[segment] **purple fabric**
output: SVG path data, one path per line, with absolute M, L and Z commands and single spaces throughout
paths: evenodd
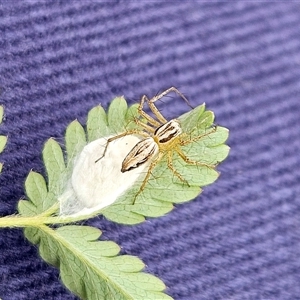
M 179 88 L 190 100 L 193 106 L 206 102 L 208 108 L 215 112 L 218 123 L 231 129 L 229 142 L 231 149 L 230 157 L 219 168 L 222 174 L 217 182 L 209 187 L 194 201 L 178 206 L 165 217 L 154 219 L 133 227 L 114 224 L 100 217 L 86 222 L 103 230 L 103 239 L 116 241 L 125 253 L 139 256 L 147 264 L 147 270 L 163 279 L 168 288 L 167 292 L 177 300 L 198 299 L 300 299 L 300 154 L 300 4 L 295 2 L 242 2 L 236 3 L 148 2 L 95 3 L 83 1 L 2 1 L 0 8 L 0 101 L 5 107 L 5 120 L 0 130 L 9 136 L 9 142 L 0 159 L 5 164 L 0 179 L 0 216 L 16 213 L 17 200 L 24 197 L 24 181 L 30 169 L 44 173 L 41 155 L 43 144 L 50 136 L 62 143 L 65 129 L 68 123 L 77 118 L 84 124 L 88 110 L 101 102 L 105 107 L 116 95 L 124 95 L 132 104 L 143 94 L 151 96 L 173 85 Z M 58 271 L 41 260 L 37 248 L 26 240 L 21 229 L 1 229 L 0 234 L 0 298 L 4 300 L 19 299 L 77 299 L 60 284 Z M 175 117 L 190 109 L 178 98 L 165 98 L 166 116 Z

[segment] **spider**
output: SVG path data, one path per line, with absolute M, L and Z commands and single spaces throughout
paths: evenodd
M 173 152 L 176 152 L 182 160 L 188 164 L 211 167 L 209 168 L 215 167 L 215 165 L 210 165 L 189 159 L 183 152 L 181 147 L 198 140 L 216 130 L 216 125 L 210 132 L 191 138 L 187 138 L 187 134 L 183 132 L 179 120 L 175 119 L 168 120 L 163 116 L 154 103 L 171 92 L 175 92 L 185 101 L 189 104 L 188 100 L 186 98 L 179 90 L 174 87 L 170 87 L 170 88 L 150 99 L 146 95 L 142 96 L 138 109 L 138 113 L 145 120 L 143 121 L 137 118 L 135 120 L 136 123 L 143 128 L 143 130 L 133 129 L 108 139 L 103 155 L 95 161 L 95 163 L 104 157 L 109 143 L 124 136 L 134 134 L 145 137 L 134 146 L 123 160 L 121 170 L 122 173 L 127 172 L 138 167 L 148 161 L 151 161 L 145 177 L 138 192 L 135 196 L 133 203 L 134 204 L 137 197 L 144 189 L 153 169 L 164 156 L 167 156 L 167 165 L 178 179 L 189 186 L 188 182 L 183 177 L 173 166 Z M 143 110 L 146 101 L 155 118 L 152 117 Z

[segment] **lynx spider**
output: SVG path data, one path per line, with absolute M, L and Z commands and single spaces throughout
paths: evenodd
M 146 175 L 138 192 L 135 196 L 133 203 L 134 204 L 137 197 L 144 189 L 153 169 L 164 156 L 167 155 L 168 166 L 179 179 L 186 184 L 189 185 L 187 181 L 182 176 L 173 166 L 173 153 L 174 151 L 188 164 L 211 167 L 209 168 L 215 167 L 215 165 L 211 165 L 192 160 L 185 155 L 180 147 L 196 141 L 208 135 L 216 130 L 216 126 L 209 132 L 195 137 L 186 139 L 187 134 L 182 132 L 179 120 L 176 119 L 166 120 L 154 103 L 171 92 L 175 92 L 189 104 L 188 100 L 186 98 L 179 90 L 174 87 L 172 87 L 150 99 L 145 94 L 141 99 L 138 109 L 140 116 L 146 120 L 146 124 L 136 117 L 135 122 L 143 128 L 143 130 L 133 129 L 108 139 L 103 155 L 95 161 L 95 163 L 104 157 L 109 143 L 124 136 L 134 134 L 144 137 L 144 139 L 138 142 L 131 150 L 123 160 L 121 171 L 123 173 L 135 168 L 150 160 L 151 162 Z M 156 118 L 156 119 L 146 113 L 143 109 L 145 101 Z

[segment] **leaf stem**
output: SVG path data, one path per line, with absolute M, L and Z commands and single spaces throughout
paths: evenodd
M 25 217 L 18 215 L 10 215 L 12 216 L 7 216 L 0 218 L 0 228 L 11 227 L 39 227 L 44 224 L 47 219 L 49 219 L 49 217 L 41 217 L 40 215 L 36 216 L 29 217 Z
M 39 215 L 29 217 L 25 217 L 17 214 L 0 218 L 0 228 L 10 227 L 41 227 L 45 225 L 54 224 L 64 224 L 73 223 L 87 219 L 87 216 L 76 216 L 78 217 L 70 216 L 49 216 L 49 212 L 55 211 L 54 210 L 54 206 L 48 210 Z

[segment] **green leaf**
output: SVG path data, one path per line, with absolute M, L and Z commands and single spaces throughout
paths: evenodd
M 44 202 L 47 196 L 48 191 L 47 190 L 45 179 L 44 180 L 43 176 L 38 173 L 31 171 L 28 176 L 25 182 L 25 187 L 28 198 L 30 199 L 33 204 L 38 205 Z
M 203 105 L 200 105 L 188 112 L 182 115 L 178 118 L 180 121 L 182 127 L 185 132 L 190 132 L 194 130 L 195 126 L 195 124 L 202 124 L 203 122 L 203 114 L 205 111 L 205 104 L 201 104 Z
M 112 134 L 117 134 L 123 132 L 125 128 L 126 124 L 127 104 L 127 103 L 124 98 L 125 97 L 119 97 L 114 99 L 114 101 L 110 104 L 107 115 L 108 123 L 108 125 Z
M 65 164 L 62 150 L 58 143 L 53 139 L 49 139 L 46 143 L 43 150 L 43 158 L 45 166 L 47 172 L 48 184 L 48 200 L 47 207 L 49 207 L 55 203 L 60 195 L 61 195 L 66 184 L 66 177 L 65 179 L 66 172 L 66 168 Z
M 87 129 L 88 141 L 91 142 L 99 138 L 107 136 L 110 134 L 110 130 L 108 126 L 107 117 L 105 112 L 102 106 L 98 106 L 92 109 L 91 109 L 89 113 L 88 112 L 87 125 Z
M 20 215 L 21 214 L 23 216 L 28 216 L 26 217 L 35 216 L 37 213 L 37 208 L 32 202 L 25 200 L 19 200 L 17 208 Z
M 134 184 L 111 205 L 100 211 L 106 218 L 119 223 L 128 224 L 136 224 L 144 221 L 146 217 L 160 217 L 173 209 L 173 204 L 182 203 L 193 199 L 202 191 L 201 187 L 211 184 L 218 178 L 219 174 L 214 167 L 226 158 L 229 152 L 229 148 L 225 143 L 228 137 L 228 130 L 220 126 L 213 126 L 214 114 L 210 111 L 206 111 L 204 103 L 178 118 L 183 131 L 182 138 L 185 143 L 181 148 L 183 154 L 190 160 L 197 162 L 197 164 L 188 163 L 179 156 L 175 149 L 172 154 L 172 164 L 177 174 L 169 168 L 166 155 L 153 169 L 143 191 L 139 191 L 144 179 L 146 170 Z M 86 142 L 84 128 L 75 120 L 68 126 L 66 134 L 66 146 L 68 161 L 68 168 L 66 168 L 62 151 L 58 143 L 51 139 L 46 143 L 43 153 L 45 165 L 48 176 L 48 195 L 43 201 L 43 205 L 38 205 L 35 200 L 30 199 L 30 185 L 25 187 L 32 204 L 28 205 L 21 202 L 20 207 L 24 207 L 22 212 L 27 214 L 36 206 L 38 214 L 56 203 L 68 184 L 67 180 L 72 170 L 72 163 L 82 150 Z M 89 112 L 87 122 L 87 134 L 89 142 L 109 134 L 122 133 L 133 129 L 144 130 L 135 121 L 139 116 L 137 103 L 128 108 L 124 97 L 115 98 L 109 107 L 107 115 L 101 106 L 97 106 Z M 177 173 L 185 180 L 179 180 Z M 38 189 L 37 185 L 31 189 Z
M 118 220 L 118 223 L 130 225 L 141 223 L 145 221 L 145 217 L 141 214 L 138 214 L 133 211 L 133 205 L 122 204 L 127 199 L 119 201 L 114 205 L 112 205 L 103 209 L 101 212 L 106 218 L 113 221 Z
M 229 151 L 229 146 L 222 144 L 228 139 L 228 129 L 220 126 L 215 127 L 217 128 L 210 128 L 205 131 L 210 132 L 208 135 L 204 136 L 199 140 L 182 147 L 185 153 L 190 159 L 199 161 L 200 162 L 210 164 L 217 164 L 225 159 L 228 155 Z
M 0 105 L 0 125 L 2 123 L 4 114 L 4 109 L 2 105 Z
M 18 204 L 18 210 L 21 215 L 26 216 L 34 216 L 42 213 L 54 205 L 58 203 L 58 199 L 64 190 L 67 184 L 67 169 L 65 165 L 63 153 L 61 148 L 57 142 L 50 138 L 45 144 L 43 151 L 43 158 L 48 177 L 48 181 L 47 184 L 43 176 L 35 172 L 31 171 L 28 176 L 25 182 L 25 189 L 28 200 L 20 200 Z
M 111 205 L 106 207 L 99 212 L 112 221 L 125 224 L 135 224 L 143 222 L 146 217 L 160 217 L 173 209 L 174 204 L 182 203 L 193 199 L 202 191 L 201 187 L 211 184 L 218 178 L 219 173 L 214 167 L 226 158 L 229 152 L 229 148 L 225 143 L 228 137 L 228 130 L 220 126 L 213 126 L 214 114 L 205 110 L 205 105 L 201 105 L 178 118 L 181 124 L 183 132 L 180 138 L 180 149 L 183 154 L 179 155 L 178 149 L 174 147 L 171 154 L 173 169 L 171 169 L 166 154 L 162 159 L 152 170 L 144 189 L 140 191 L 147 169 L 140 176 L 135 183 L 131 186 Z M 60 227 L 55 230 L 44 225 L 37 228 L 25 228 L 25 235 L 32 243 L 38 244 L 41 255 L 46 261 L 60 268 L 61 279 L 69 289 L 84 299 L 172 299 L 161 292 L 165 289 L 164 284 L 158 279 L 151 275 L 140 272 L 144 265 L 138 258 L 127 256 L 117 256 L 120 248 L 112 242 L 96 241 L 100 235 L 100 231 L 89 227 L 79 226 L 70 226 Z M 19 212 L 24 216 L 47 215 L 54 213 L 51 209 L 56 206 L 69 185 L 75 159 L 83 152 L 87 137 L 89 142 L 111 135 L 122 134 L 129 130 L 144 130 L 136 121 L 137 117 L 142 122 L 146 121 L 138 114 L 138 105 L 134 105 L 128 108 L 124 97 L 119 97 L 111 102 L 107 115 L 101 106 L 94 107 L 88 114 L 86 130 L 76 121 L 72 122 L 68 127 L 66 133 L 66 162 L 60 145 L 51 138 L 44 145 L 43 156 L 47 177 L 47 181 L 39 174 L 31 171 L 25 183 L 26 194 L 28 200 L 21 200 L 18 205 Z M 77 197 L 71 192 L 70 200 Z M 96 147 L 103 147 L 102 142 Z M 118 153 L 123 149 L 117 149 Z M 188 157 L 183 160 L 182 156 Z
M 76 120 L 75 119 L 67 128 L 65 137 L 66 143 L 66 147 L 68 158 L 68 163 L 69 163 L 74 160 L 77 155 L 81 152 L 83 148 L 86 144 L 86 139 L 85 132 L 81 124 Z
M 20 200 L 18 204 L 18 209 L 19 213 L 25 216 L 33 216 L 37 214 L 42 212 L 47 209 L 49 205 L 47 205 L 48 199 L 48 193 L 45 180 L 41 174 L 31 171 L 27 177 L 25 184 L 25 188 L 27 196 L 30 201 Z
M 130 106 L 127 111 L 125 119 L 125 128 L 128 132 L 128 130 L 136 129 L 140 130 L 141 129 L 134 120 L 138 118 L 140 116 L 138 112 L 138 104 L 133 104 L 135 105 Z
M 144 268 L 143 262 L 136 257 L 126 255 L 118 256 L 120 248 L 114 242 L 106 241 L 99 241 L 98 239 L 101 234 L 101 230 L 86 226 L 64 226 L 55 230 L 45 227 L 41 229 L 38 238 L 35 238 L 35 243 L 39 245 L 39 250 L 40 254 L 44 260 L 53 265 L 60 268 L 60 277 L 64 284 L 74 293 L 83 299 L 89 299 L 93 300 L 100 299 L 110 300 L 119 299 L 162 299 L 173 299 L 162 292 L 166 288 L 162 281 L 152 275 L 140 271 Z
M 7 136 L 0 135 L 0 153 L 3 152 L 4 149 L 6 145 L 7 141 Z
M 51 139 L 49 139 L 46 143 L 44 147 L 43 154 L 43 158 L 47 173 L 48 177 L 48 184 L 49 190 L 54 190 L 52 191 L 59 189 L 60 183 L 60 174 L 64 172 L 65 170 L 65 165 L 62 151 L 59 145 L 55 140 Z

